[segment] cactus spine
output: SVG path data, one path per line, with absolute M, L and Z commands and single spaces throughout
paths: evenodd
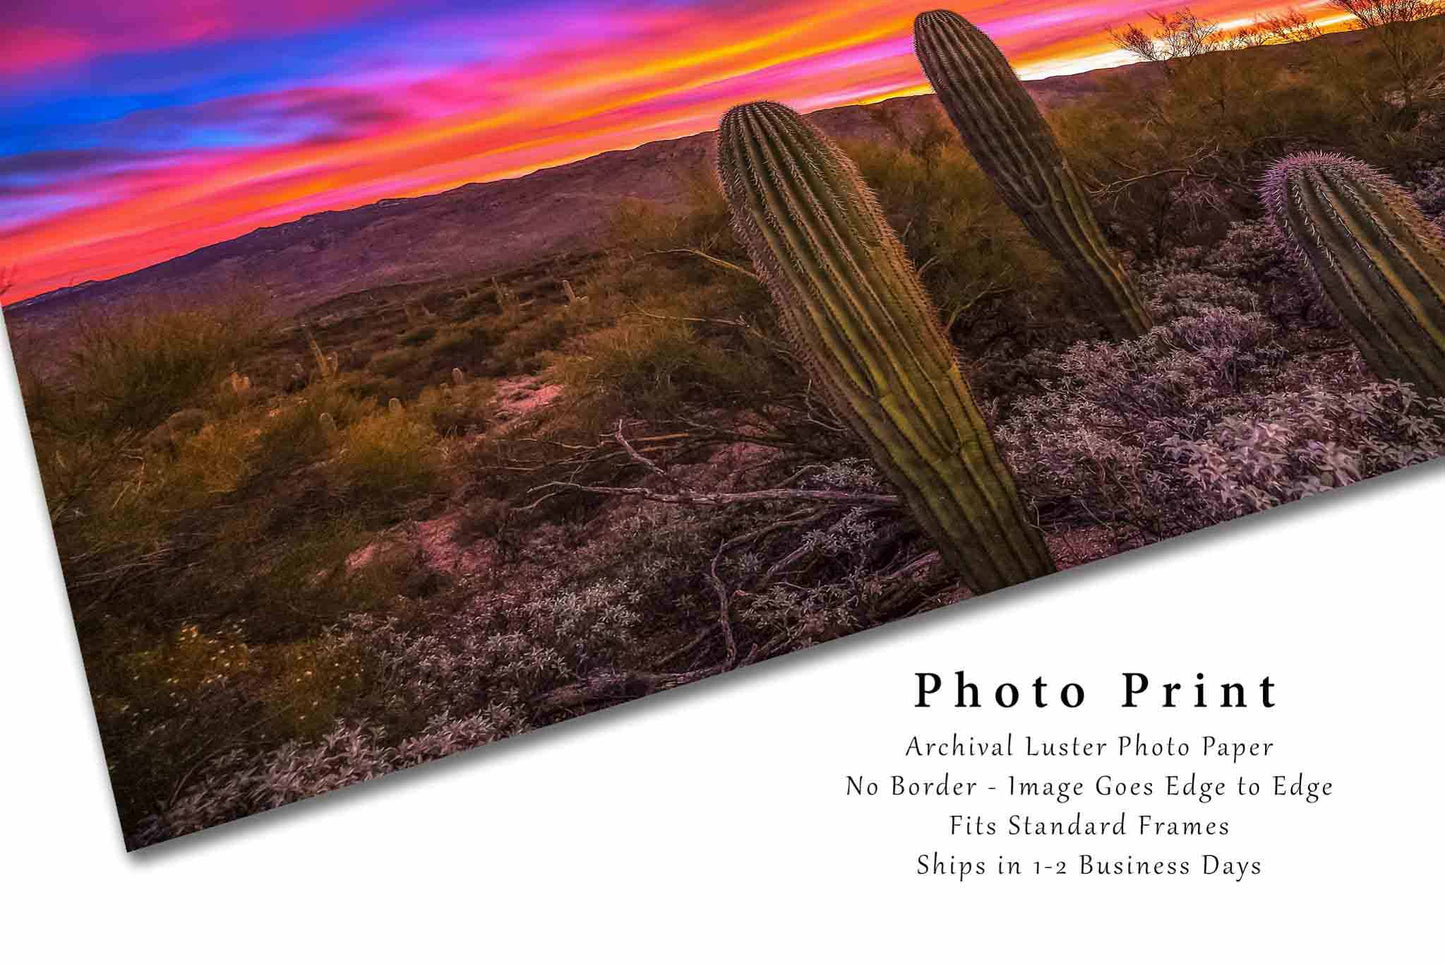
M 1299 264 L 1316 280 L 1323 295 L 1351 333 L 1368 365 L 1380 377 L 1412 383 L 1424 396 L 1445 396 L 1445 240 L 1401 187 L 1367 164 L 1336 154 L 1309 153 L 1290 156 L 1277 163 L 1264 179 L 1262 198 Z
M 755 103 L 732 108 L 721 121 L 717 168 L 736 230 L 777 304 L 788 338 L 832 408 L 865 443 L 875 462 L 895 485 L 943 557 L 975 592 L 984 592 L 1051 572 L 1054 566 L 1039 532 L 1029 523 L 1010 474 L 965 383 L 917 275 L 855 166 L 829 139 L 793 111 L 775 103 Z
M 1103 315 L 1104 325 L 1116 339 L 1142 335 L 1153 323 L 1143 303 L 1105 239 L 1083 189 L 1059 147 L 1051 129 L 1002 53 L 982 31 L 952 11 L 938 10 L 918 15 L 914 26 L 916 54 L 941 103 L 978 165 L 1035 239 L 1059 261 Z

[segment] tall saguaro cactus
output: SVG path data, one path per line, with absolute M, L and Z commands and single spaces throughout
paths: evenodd
M 1315 278 L 1324 296 L 1351 333 L 1367 363 L 1377 375 L 1412 383 L 1427 396 L 1445 396 L 1445 240 L 1404 190 L 1371 166 L 1338 154 L 1307 153 L 1287 157 L 1274 166 L 1264 180 L 1262 197 L 1299 263 Z
M 1057 259 L 1100 312 L 1106 328 L 1116 338 L 1139 336 L 1152 325 L 1148 312 L 1103 235 L 1085 193 L 1059 147 L 1050 128 L 1003 54 L 983 32 L 952 11 L 939 10 L 920 14 L 914 24 L 916 54 L 941 103 L 977 163 L 1032 235 Z
M 1039 532 L 1029 523 L 1011 476 L 964 381 L 917 275 L 854 164 L 820 131 L 786 106 L 763 102 L 734 107 L 723 117 L 718 144 L 718 170 L 735 228 L 779 308 L 789 340 L 836 413 L 855 431 L 949 563 L 974 592 L 985 592 L 1053 571 L 1053 564 Z

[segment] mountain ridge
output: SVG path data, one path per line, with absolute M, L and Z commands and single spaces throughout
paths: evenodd
M 631 199 L 674 210 L 685 204 L 693 177 L 710 163 L 715 130 L 605 152 L 510 179 L 471 183 L 417 198 L 385 198 L 354 208 L 316 212 L 282 224 L 264 227 L 110 279 L 85 281 L 4 306 L 9 322 L 48 327 L 73 313 L 112 302 L 162 293 L 183 296 L 242 285 L 264 285 L 279 309 L 288 314 L 336 297 L 386 285 L 427 282 L 468 274 L 498 274 L 548 258 L 597 250 L 607 223 L 620 204 Z M 836 139 L 875 139 L 919 127 L 930 114 L 943 117 L 933 94 L 899 96 L 871 104 L 830 107 L 807 115 Z M 1106 80 L 1150 72 L 1153 66 L 1135 64 L 1025 82 L 1037 101 L 1047 108 L 1104 90 Z

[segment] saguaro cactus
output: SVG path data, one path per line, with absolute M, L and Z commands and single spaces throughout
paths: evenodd
M 964 381 L 917 275 L 854 164 L 824 135 L 792 110 L 770 102 L 733 107 L 723 118 L 718 145 L 718 170 L 735 228 L 779 309 L 787 336 L 830 405 L 864 442 L 876 463 L 896 487 L 943 557 L 975 592 L 988 591 L 1053 571 L 1048 549 L 1020 503 L 1013 480 Z
M 1149 314 L 1103 235 L 1085 193 L 1059 147 L 1051 129 L 1002 53 L 983 32 L 952 11 L 938 10 L 918 15 L 914 26 L 916 54 L 941 103 L 975 160 L 1010 208 L 1040 244 L 1052 254 L 1083 289 L 1082 294 L 1101 312 L 1104 325 L 1115 338 L 1134 337 L 1151 327 Z
M 504 315 L 508 315 L 520 307 L 520 298 L 511 288 L 498 282 L 494 277 L 492 281 L 499 310 Z
M 302 329 L 308 342 L 308 346 L 316 362 L 321 379 L 325 379 L 335 376 L 339 369 L 339 359 L 337 353 L 324 354 L 318 342 L 312 333 L 309 327 L 303 324 Z
M 1265 177 L 1262 198 L 1301 267 L 1314 277 L 1323 295 L 1351 333 L 1367 363 L 1378 376 L 1409 382 L 1427 396 L 1445 396 L 1445 240 L 1398 184 L 1368 165 L 1338 154 L 1309 153 L 1290 156 L 1277 163 Z

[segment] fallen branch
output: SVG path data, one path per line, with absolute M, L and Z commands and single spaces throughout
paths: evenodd
M 880 581 L 888 581 L 905 578 L 920 570 L 941 563 L 941 556 L 935 549 L 918 556 L 896 569 L 881 576 Z
M 724 670 L 730 669 L 736 664 L 737 652 L 735 639 L 731 624 L 729 600 L 726 587 L 717 573 L 718 563 L 729 542 L 723 541 L 711 561 L 709 580 L 718 598 L 719 606 L 718 623 L 722 633 L 726 649 L 726 656 L 723 666 Z
M 1247 186 L 1233 179 L 1219 175 L 1197 171 L 1191 168 L 1169 168 L 1120 179 L 1093 190 L 1091 194 L 1097 198 L 1111 197 L 1123 192 L 1129 186 L 1137 182 L 1171 176 L 1176 176 L 1220 184 L 1239 190 L 1246 190 Z
M 734 493 L 706 493 L 684 488 L 675 494 L 663 493 L 642 487 L 594 486 L 555 480 L 533 488 L 528 493 L 547 492 L 542 497 L 523 507 L 523 511 L 533 509 L 562 490 L 582 492 L 601 495 L 632 496 L 662 503 L 709 506 L 722 506 L 766 502 L 791 501 L 806 501 L 845 505 L 868 505 L 894 507 L 902 505 L 900 497 L 893 495 L 825 489 L 768 489 Z
M 563 480 L 548 482 L 530 489 L 529 493 L 545 493 L 528 505 L 521 507 L 521 511 L 534 509 L 560 491 L 582 491 L 592 494 L 634 496 L 665 503 L 719 506 L 759 502 L 796 500 L 848 505 L 896 506 L 901 504 L 900 496 L 829 489 L 797 489 L 782 487 L 744 492 L 705 493 L 686 488 L 655 462 L 632 445 L 623 433 L 623 421 L 619 420 L 611 436 L 621 446 L 622 454 L 651 473 L 660 476 L 675 493 L 664 493 L 642 487 L 589 485 Z M 642 440 L 690 439 L 689 433 L 674 433 Z M 604 461 L 608 456 L 567 461 L 561 464 L 581 464 Z
M 627 673 L 602 673 L 551 691 L 538 699 L 535 705 L 541 711 L 560 712 L 595 709 L 593 704 L 622 702 L 676 687 L 712 674 L 718 670 L 703 670 L 678 674 Z
M 626 438 L 623 433 L 623 421 L 619 419 L 613 436 L 623 448 L 632 460 L 643 466 L 650 472 L 659 476 L 671 486 L 675 487 L 679 484 L 664 470 L 657 463 L 638 452 Z
M 696 324 L 712 324 L 739 329 L 748 337 L 756 339 L 781 356 L 788 359 L 796 358 L 791 349 L 785 344 L 764 334 L 755 326 L 748 323 L 740 318 L 736 320 L 709 317 L 664 315 L 639 307 L 634 308 L 641 315 L 657 320 L 682 322 Z
M 737 649 L 731 624 L 729 595 L 717 571 L 718 563 L 726 551 L 736 546 L 752 542 L 765 536 L 786 529 L 806 525 L 823 518 L 830 510 L 826 508 L 818 510 L 801 510 L 783 519 L 724 541 L 720 545 L 711 562 L 709 580 L 719 600 L 719 617 L 718 624 L 723 634 L 726 647 L 726 658 L 723 670 L 732 669 L 737 662 Z M 745 662 L 750 662 L 755 654 L 756 649 Z
M 687 254 L 695 256 L 716 266 L 742 275 L 760 284 L 761 280 L 758 275 L 736 264 L 714 256 L 695 248 L 676 248 L 656 251 L 652 254 L 662 255 L 667 254 Z

